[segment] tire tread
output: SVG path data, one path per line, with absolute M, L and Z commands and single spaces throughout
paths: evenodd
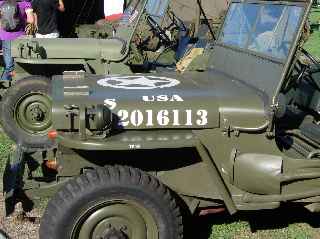
M 132 185 L 135 187 L 140 187 L 144 189 L 148 192 L 152 192 L 156 198 L 161 198 L 163 204 L 169 207 L 168 212 L 173 215 L 173 224 L 171 227 L 174 232 L 175 237 L 170 239 L 183 239 L 183 229 L 182 216 L 179 208 L 174 198 L 167 187 L 154 177 L 138 169 L 125 166 L 107 166 L 102 168 L 97 168 L 93 170 L 89 170 L 76 178 L 69 180 L 66 184 L 50 201 L 42 219 L 39 234 L 41 239 L 58 239 L 54 237 L 54 227 L 47 225 L 59 225 L 61 218 L 61 214 L 66 212 L 62 209 L 79 198 L 82 194 L 87 193 L 87 189 L 91 187 L 104 188 L 107 183 L 114 186 L 128 185 Z

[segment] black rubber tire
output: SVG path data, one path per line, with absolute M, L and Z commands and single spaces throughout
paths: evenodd
M 55 146 L 53 141 L 48 138 L 47 133 L 50 129 L 46 130 L 47 131 L 37 135 L 32 135 L 24 130 L 18 125 L 14 119 L 15 106 L 21 97 L 28 93 L 33 92 L 39 92 L 44 93 L 50 97 L 51 95 L 51 86 L 50 81 L 48 78 L 41 76 L 30 76 L 15 82 L 5 93 L 2 101 L 0 105 L 0 122 L 5 133 L 15 142 L 20 145 L 24 147 L 26 151 L 31 151 L 44 150 L 52 148 Z
M 71 239 L 72 231 L 80 217 L 92 207 L 112 199 L 133 200 L 142 206 L 151 214 L 157 225 L 159 233 L 159 239 L 183 239 L 183 231 L 182 218 L 180 210 L 171 194 L 169 189 L 162 184 L 155 178 L 140 170 L 122 166 L 107 167 L 90 170 L 78 177 L 70 180 L 60 189 L 50 201 L 42 218 L 39 233 L 40 239 Z

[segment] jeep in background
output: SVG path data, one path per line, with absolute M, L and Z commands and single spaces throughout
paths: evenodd
M 52 109 L 50 113 L 53 127 L 48 133 L 46 141 L 40 136 L 22 144 L 8 161 L 4 181 L 8 203 L 17 191 L 31 198 L 46 196 L 52 197 L 41 220 L 40 238 L 56 239 L 87 238 L 172 239 L 183 238 L 183 211 L 206 213 L 225 207 L 230 214 L 245 210 L 275 209 L 285 202 L 302 205 L 311 211 L 320 211 L 320 179 L 320 65 L 315 59 L 301 48 L 304 28 L 312 3 L 308 1 L 232 1 L 217 40 L 207 44 L 204 55 L 208 55 L 209 60 L 205 68 L 201 67 L 182 73 L 166 71 L 146 74 L 112 75 L 94 75 L 81 72 L 69 72 L 53 77 L 51 88 Z M 25 148 L 39 148 L 44 142 L 47 146 L 57 143 L 59 147 L 45 152 L 25 153 Z M 2 107 L 1 114 L 14 115 L 11 108 Z M 314 64 L 308 64 L 300 60 L 302 55 Z M 10 129 L 5 131 L 10 135 Z
M 129 66 L 132 64 L 143 65 L 145 60 L 142 53 L 138 52 L 138 48 L 142 51 L 144 41 L 148 44 L 148 39 L 143 38 L 153 34 L 157 35 L 158 43 L 157 47 L 163 46 L 167 48 L 167 44 L 174 44 L 164 31 L 168 30 L 170 33 L 170 29 L 162 29 L 161 25 L 167 12 L 169 1 L 165 0 L 160 1 L 146 0 L 133 0 L 127 7 L 122 18 L 117 22 L 117 26 L 105 33 L 105 37 L 101 36 L 97 36 L 81 38 L 40 39 L 21 39 L 16 41 L 12 47 L 12 54 L 16 62 L 16 71 L 19 77 L 29 75 L 41 75 L 50 76 L 66 70 L 83 70 L 91 73 L 100 74 L 132 72 Z M 142 32 L 138 28 L 144 26 L 146 31 L 144 36 L 139 37 Z M 161 44 L 159 39 L 163 40 Z M 147 45 L 144 46 L 147 51 Z
M 101 26 L 93 25 L 81 25 L 77 31 L 79 38 L 39 39 L 34 38 L 17 40 L 12 47 L 12 54 L 15 59 L 17 78 L 33 75 L 52 76 L 69 70 L 82 70 L 89 73 L 98 74 L 114 74 L 138 72 L 147 72 L 150 68 L 150 64 L 162 57 L 165 59 L 163 64 L 170 65 L 174 64 L 178 60 L 175 53 L 179 44 L 184 37 L 193 38 L 192 30 L 187 28 L 184 23 L 169 7 L 171 1 L 167 0 L 134 0 L 129 2 L 122 18 L 118 21 L 111 23 L 107 22 Z M 203 12 L 199 12 L 199 20 Z

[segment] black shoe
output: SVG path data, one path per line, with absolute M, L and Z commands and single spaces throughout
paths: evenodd
M 11 86 L 11 80 L 4 80 L 0 79 L 0 89 L 2 87 L 3 88 L 7 88 Z

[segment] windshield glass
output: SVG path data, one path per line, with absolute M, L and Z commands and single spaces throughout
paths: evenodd
M 152 16 L 155 21 L 159 24 L 160 24 L 163 17 L 166 13 L 167 7 L 168 9 L 169 0 L 148 0 L 146 6 L 146 11 L 148 15 Z M 121 19 L 120 24 L 125 25 L 127 24 L 131 24 L 138 16 L 141 10 L 141 5 L 146 1 L 140 0 L 131 0 L 128 5 Z
M 299 21 L 303 13 L 303 8 L 298 6 L 278 5 L 265 4 L 267 5 L 248 3 L 233 3 L 230 7 L 219 39 L 222 43 L 233 46 L 254 51 L 260 53 L 279 59 L 285 59 L 288 55 L 299 26 Z

